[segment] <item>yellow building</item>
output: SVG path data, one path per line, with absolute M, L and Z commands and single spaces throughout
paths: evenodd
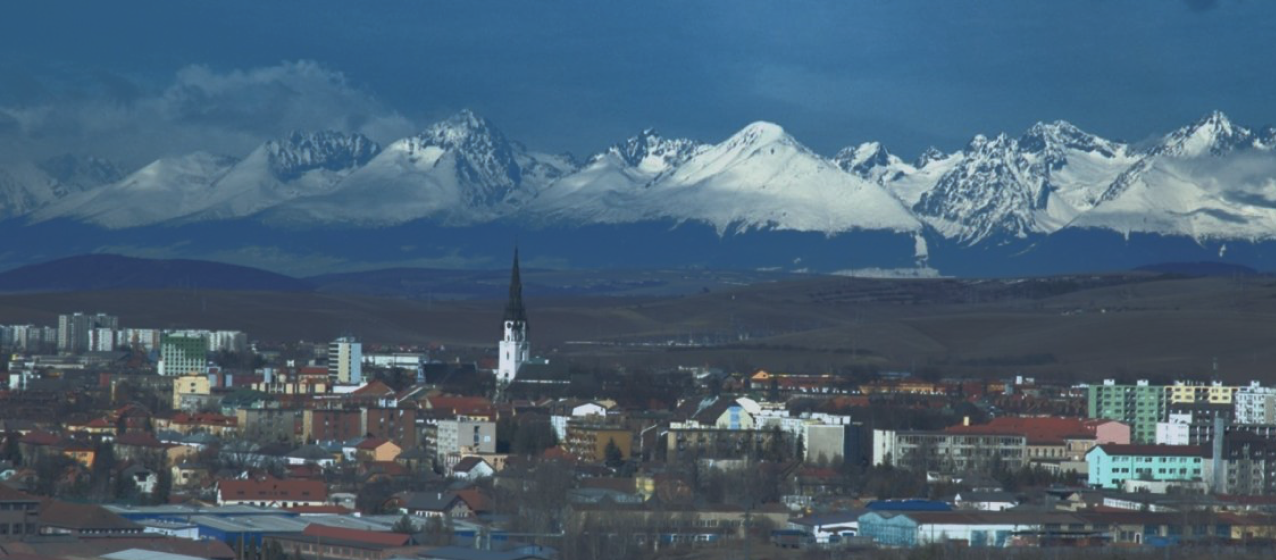
M 1180 381 L 1166 387 L 1170 403 L 1232 404 L 1236 393 L 1245 387 L 1242 386 L 1228 386 L 1216 381 L 1210 384 L 1185 382 Z
M 172 388 L 172 406 L 174 410 L 180 410 L 194 408 L 193 406 L 183 406 L 183 401 L 190 397 L 202 400 L 210 395 L 211 387 L 208 375 L 185 375 L 174 378 Z

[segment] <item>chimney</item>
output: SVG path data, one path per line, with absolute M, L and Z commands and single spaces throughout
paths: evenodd
M 970 426 L 970 417 L 968 416 L 964 416 L 963 419 L 963 426 Z

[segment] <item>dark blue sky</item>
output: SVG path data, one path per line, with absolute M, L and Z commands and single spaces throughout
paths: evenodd
M 200 147 L 240 155 L 260 140 L 298 128 L 338 127 L 361 130 L 387 141 L 466 106 L 490 118 L 510 136 L 536 149 L 587 155 L 649 126 L 668 134 L 715 142 L 753 120 L 773 120 L 822 154 L 865 140 L 879 140 L 907 159 L 931 144 L 952 151 L 976 133 L 1020 132 L 1037 120 L 1065 119 L 1100 135 L 1135 141 L 1185 124 L 1216 108 L 1251 126 L 1276 122 L 1276 2 L 1253 0 L 886 1 L 554 2 L 547 1 L 73 2 L 10 2 L 0 9 L 0 151 L 41 153 L 84 150 L 132 162 Z

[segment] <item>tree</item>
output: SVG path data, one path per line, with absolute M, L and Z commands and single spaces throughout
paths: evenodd
M 172 476 L 170 470 L 166 468 L 159 468 L 157 477 L 158 479 L 153 493 L 151 499 L 154 504 L 168 504 L 172 489 Z
M 610 437 L 605 449 L 605 464 L 611 468 L 618 468 L 623 464 L 624 460 L 623 453 L 613 438 Z
M 403 514 L 391 529 L 391 532 L 402 534 L 412 535 L 416 533 L 416 528 L 407 514 Z
M 20 434 L 16 432 L 9 432 L 5 434 L 5 442 L 3 454 L 4 459 L 9 461 L 16 465 L 22 464 L 22 455 L 20 445 Z
M 94 458 L 90 470 L 90 479 L 93 493 L 101 499 L 111 500 L 116 497 L 115 489 L 112 485 L 112 479 L 116 476 L 115 471 L 117 462 L 113 445 L 104 442 L 98 444 L 95 449 Z
M 37 475 L 35 489 L 36 493 L 47 496 L 52 496 L 58 493 L 62 486 L 62 480 L 69 470 L 76 468 L 78 464 L 72 459 L 64 455 L 48 453 L 40 455 L 36 460 L 34 466 Z

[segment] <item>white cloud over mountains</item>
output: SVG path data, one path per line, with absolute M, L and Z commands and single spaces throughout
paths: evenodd
M 201 150 L 240 157 L 265 140 L 281 137 L 295 130 L 309 131 L 327 129 L 362 133 L 378 141 L 392 140 L 415 132 L 415 124 L 367 91 L 350 83 L 343 74 L 312 61 L 299 61 L 243 70 L 223 71 L 197 64 L 179 69 L 170 82 L 151 92 L 140 88 L 134 97 L 82 94 L 54 96 L 38 103 L 0 107 L 0 152 L 5 160 L 38 159 L 66 153 L 83 153 L 120 161 L 126 168 L 138 166 L 159 157 Z

